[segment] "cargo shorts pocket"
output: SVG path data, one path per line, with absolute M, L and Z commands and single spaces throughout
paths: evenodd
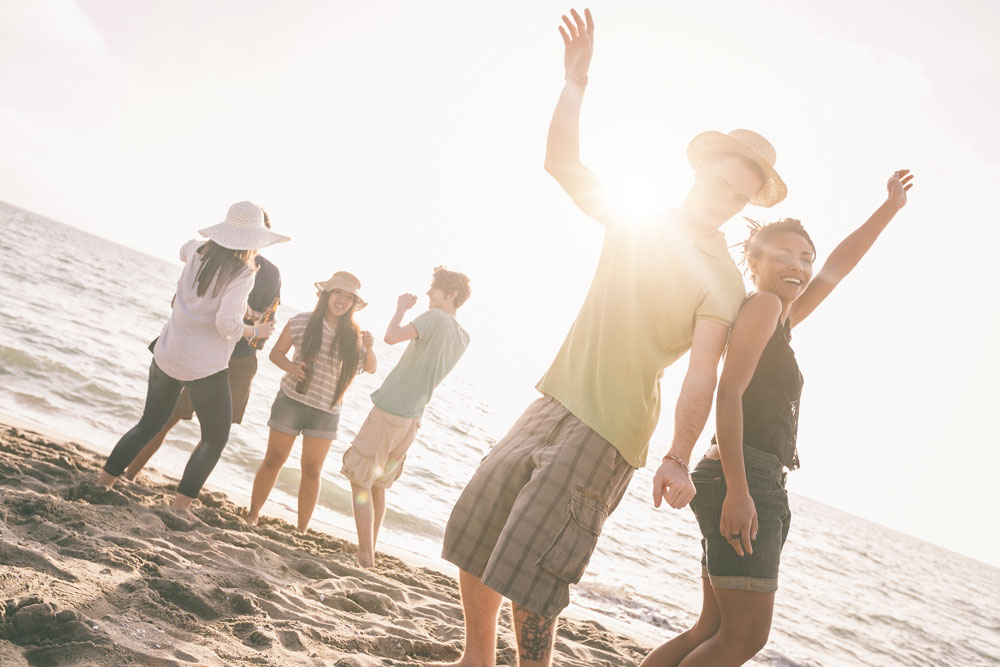
M 608 503 L 599 495 L 582 487 L 578 487 L 571 495 L 568 515 L 560 530 L 542 552 L 537 562 L 538 566 L 565 582 L 576 583 L 580 581 L 594 551 L 604 523 L 610 511 Z

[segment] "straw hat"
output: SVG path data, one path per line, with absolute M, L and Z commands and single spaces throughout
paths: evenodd
M 737 129 L 725 134 L 713 131 L 706 131 L 696 136 L 688 146 L 687 153 L 691 165 L 696 169 L 708 158 L 721 153 L 734 153 L 747 157 L 760 167 L 767 180 L 763 187 L 750 202 L 761 207 L 770 207 L 782 201 L 787 196 L 787 187 L 775 170 L 776 152 L 773 146 L 762 136 L 750 130 Z
M 360 280 L 351 273 L 344 271 L 338 271 L 329 279 L 325 281 L 314 283 L 320 293 L 337 289 L 341 290 L 354 296 L 356 300 L 355 311 L 360 310 L 369 304 L 360 296 L 359 292 L 361 285 Z
M 289 237 L 272 232 L 265 224 L 263 209 L 257 205 L 247 201 L 234 203 L 229 209 L 225 220 L 221 223 L 203 229 L 198 232 L 223 247 L 234 250 L 255 250 L 281 242 L 289 241 Z

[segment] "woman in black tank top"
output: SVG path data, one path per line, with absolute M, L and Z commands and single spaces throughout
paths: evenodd
M 888 198 L 866 222 L 838 245 L 813 280 L 814 245 L 798 220 L 786 219 L 763 226 L 755 224 L 743 248 L 746 264 L 757 291 L 746 299 L 734 323 L 718 388 L 716 410 L 717 434 L 710 449 L 691 474 L 697 492 L 691 503 L 703 536 L 703 607 L 696 625 L 650 653 L 641 666 L 719 667 L 746 663 L 766 644 L 770 629 L 780 556 L 791 520 L 784 486 L 785 470 L 799 467 L 796 438 L 802 378 L 791 344 L 791 329 L 812 313 L 861 259 L 896 213 L 905 205 L 912 178 L 907 169 L 895 172 L 887 183 Z

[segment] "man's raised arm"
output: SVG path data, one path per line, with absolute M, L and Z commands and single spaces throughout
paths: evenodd
M 546 149 L 545 168 L 558 182 L 580 209 L 594 219 L 606 224 L 611 216 L 601 184 L 594 174 L 581 163 L 579 145 L 579 124 L 581 107 L 590 63 L 593 54 L 594 22 L 590 11 L 586 8 L 583 19 L 576 10 L 571 10 L 572 20 L 564 15 L 559 30 L 565 45 L 565 58 L 566 82 L 555 108 L 549 130 Z

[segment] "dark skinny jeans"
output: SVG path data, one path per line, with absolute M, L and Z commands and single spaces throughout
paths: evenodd
M 110 475 L 119 476 L 141 450 L 169 421 L 183 387 L 187 385 L 201 429 L 201 440 L 190 456 L 177 491 L 184 496 L 195 498 L 217 463 L 228 440 L 232 417 L 232 402 L 227 369 L 197 380 L 185 382 L 174 379 L 161 370 L 153 360 L 150 367 L 147 394 L 143 414 L 139 422 L 121 438 L 107 459 L 103 469 Z

